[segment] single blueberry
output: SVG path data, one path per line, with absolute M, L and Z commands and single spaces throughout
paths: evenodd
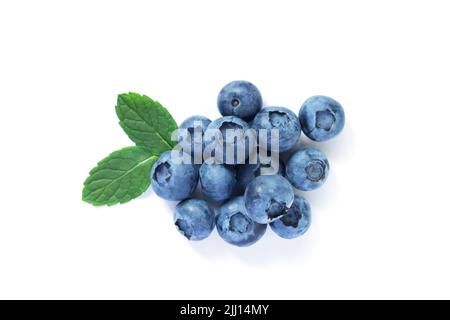
M 299 117 L 303 131 L 308 138 L 315 141 L 326 141 L 338 135 L 343 129 L 345 122 L 345 113 L 340 103 L 330 97 L 322 96 L 313 96 L 306 100 L 302 106 L 299 113 Z
M 206 201 L 198 199 L 188 199 L 179 203 L 174 210 L 174 222 L 179 232 L 189 240 L 202 240 L 208 237 L 214 229 L 215 223 L 215 217 L 214 210 L 210 207 Z
M 310 225 L 311 221 L 311 209 L 309 204 L 302 196 L 295 195 L 294 201 L 291 207 L 287 210 L 287 214 L 280 219 L 270 223 L 270 226 L 275 233 L 281 237 L 287 239 L 291 239 L 303 235 L 308 229 Z
M 220 92 L 218 96 L 217 103 L 220 113 L 224 116 L 236 116 L 248 121 L 252 120 L 254 117 L 260 110 L 262 106 L 262 98 L 260 93 L 256 86 L 247 81 L 233 81 L 226 85 Z
M 288 181 L 283 177 L 279 175 L 263 175 L 256 178 L 248 184 L 244 196 L 246 211 L 251 219 L 257 223 L 266 224 L 275 221 L 285 215 L 292 204 L 294 200 L 294 192 L 292 187 Z
M 178 132 L 178 142 L 184 152 L 192 155 L 190 156 L 197 158 L 201 160 L 203 152 L 203 137 L 206 130 L 211 121 L 207 118 L 203 116 L 196 115 L 188 118 L 180 124 Z
M 153 189 L 158 196 L 167 200 L 178 201 L 188 198 L 194 191 L 198 183 L 198 166 L 191 164 L 182 164 L 173 157 L 172 151 L 167 151 L 162 154 L 152 167 L 150 178 L 152 183 Z M 180 152 L 176 155 L 181 159 Z
M 240 190 L 244 190 L 251 181 L 255 178 L 261 175 L 267 175 L 278 174 L 284 177 L 285 173 L 285 166 L 282 160 L 278 157 L 273 157 L 269 156 L 267 157 L 258 157 L 256 164 L 249 164 L 237 165 L 237 184 Z
M 199 171 L 201 190 L 204 195 L 210 199 L 216 201 L 220 201 L 228 199 L 232 194 L 236 184 L 236 173 L 234 168 L 230 166 L 226 165 L 218 164 L 209 164 L 205 163 L 200 167 L 200 171 Z
M 244 197 L 236 197 L 224 203 L 219 209 L 216 221 L 217 231 L 222 239 L 231 244 L 241 247 L 250 246 L 259 240 L 265 233 L 267 226 L 266 224 L 258 224 L 249 218 L 245 210 L 244 201 Z
M 253 149 L 256 143 L 256 138 L 253 132 L 245 121 L 237 117 L 231 116 L 226 116 L 218 119 L 210 123 L 205 133 L 204 139 L 206 160 L 214 159 L 214 162 L 222 164 L 223 163 L 231 165 L 240 164 L 244 163 Z
M 310 191 L 319 188 L 327 179 L 329 171 L 329 163 L 326 157 L 318 148 L 307 147 L 298 150 L 289 159 L 286 166 L 286 177 L 291 182 L 294 187 L 303 191 Z
M 258 132 L 259 146 L 268 150 L 279 152 L 284 152 L 289 150 L 295 146 L 299 140 L 301 132 L 301 128 L 299 120 L 295 114 L 289 109 L 282 107 L 266 107 L 259 112 L 254 119 L 252 127 Z M 271 142 L 272 136 L 272 130 L 278 130 L 279 138 L 279 150 L 274 150 Z M 267 130 L 267 134 L 264 134 L 263 130 Z

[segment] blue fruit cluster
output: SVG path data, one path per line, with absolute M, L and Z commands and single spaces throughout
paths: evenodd
M 309 228 L 311 221 L 311 208 L 306 199 L 296 193 L 314 190 L 322 186 L 328 177 L 330 165 L 324 153 L 313 147 L 301 147 L 293 151 L 299 143 L 301 131 L 310 139 L 317 142 L 329 140 L 341 132 L 345 122 L 344 110 L 336 100 L 325 96 L 315 96 L 308 99 L 301 107 L 298 115 L 284 107 L 263 107 L 262 97 L 256 86 L 246 81 L 233 81 L 225 86 L 218 95 L 217 104 L 222 117 L 214 121 L 202 116 L 192 116 L 181 124 L 178 139 L 181 150 L 165 152 L 154 164 L 150 177 L 155 193 L 166 200 L 181 201 L 176 207 L 174 213 L 174 223 L 180 233 L 190 240 L 202 240 L 208 237 L 216 226 L 219 236 L 232 245 L 243 247 L 252 245 L 264 235 L 268 225 L 280 238 L 291 239 L 303 235 Z M 199 199 L 191 197 L 199 184 L 201 195 Z M 180 161 L 184 157 L 194 161 Z M 218 207 L 216 215 L 213 205 Z M 254 137 L 246 132 L 254 132 Z

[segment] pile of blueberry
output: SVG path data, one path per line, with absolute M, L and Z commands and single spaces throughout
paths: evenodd
M 345 118 L 342 106 L 332 98 L 321 96 L 312 96 L 302 105 L 298 116 L 289 109 L 282 107 L 262 107 L 262 98 L 258 89 L 248 81 L 235 81 L 226 85 L 220 92 L 217 100 L 218 108 L 223 117 L 212 122 L 204 116 L 194 116 L 187 119 L 181 124 L 178 139 L 181 146 L 188 144 L 192 158 L 199 149 L 202 153 L 217 142 L 206 134 L 211 129 L 224 131 L 224 144 L 233 148 L 244 145 L 245 152 L 239 158 L 236 154 L 225 162 L 209 162 L 202 158 L 202 164 L 175 162 L 172 156 L 173 151 L 166 151 L 154 164 L 151 174 L 152 186 L 157 195 L 167 200 L 182 201 L 175 207 L 174 218 L 175 224 L 180 233 L 190 240 L 201 240 L 207 238 L 216 226 L 219 234 L 226 242 L 238 246 L 250 246 L 261 238 L 269 225 L 276 234 L 287 239 L 295 238 L 305 233 L 309 227 L 311 219 L 311 211 L 309 203 L 301 196 L 297 195 L 293 188 L 303 191 L 310 191 L 318 188 L 326 181 L 329 171 L 329 163 L 326 157 L 318 148 L 305 147 L 292 151 L 298 144 L 302 130 L 309 139 L 316 141 L 326 141 L 340 133 L 344 126 Z M 267 158 L 257 156 L 257 162 L 252 164 L 246 162 L 252 152 L 247 137 L 234 137 L 228 141 L 225 130 L 245 130 L 252 129 L 256 132 L 266 129 L 268 134 L 265 146 Z M 285 165 L 278 155 L 272 152 L 270 135 L 273 129 L 277 129 L 278 139 L 278 150 L 282 158 L 289 155 Z M 202 197 L 191 198 L 197 187 L 199 180 Z M 191 134 L 196 130 L 201 130 L 201 139 L 195 138 Z M 200 198 L 208 199 L 218 207 L 216 216 L 214 208 L 206 201 Z M 270 169 L 272 161 L 277 161 L 276 171 Z M 256 140 L 257 151 L 261 149 L 261 140 Z

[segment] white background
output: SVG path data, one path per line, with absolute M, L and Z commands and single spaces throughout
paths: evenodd
M 0 129 L 1 133 L 0 218 L 0 298 L 337 298 L 450 298 L 449 114 L 450 54 L 450 6 L 447 1 L 197 1 L 23 1 L 19 0 L 0 3 Z M 169 109 L 178 123 L 194 113 L 217 119 L 216 96 L 223 85 L 234 79 L 250 80 L 258 86 L 267 105 L 288 106 L 297 113 L 302 102 L 312 94 L 330 95 L 343 104 L 348 121 L 340 137 L 320 145 L 331 161 L 330 178 L 322 189 L 304 194 L 313 207 L 313 224 L 306 236 L 290 241 L 278 238 L 270 231 L 255 246 L 245 249 L 228 246 L 215 232 L 204 242 L 190 243 L 178 234 L 172 223 L 171 204 L 157 198 L 151 191 L 126 205 L 96 208 L 81 201 L 82 183 L 95 163 L 112 151 L 132 144 L 119 126 L 114 109 L 116 94 L 131 91 L 146 94 L 156 99 Z

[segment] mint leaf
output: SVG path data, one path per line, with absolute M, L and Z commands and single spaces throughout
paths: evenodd
M 177 124 L 168 111 L 158 102 L 144 95 L 140 95 L 136 93 L 119 94 L 116 108 L 116 112 L 120 120 L 120 124 L 130 139 L 138 145 L 147 148 L 157 155 L 173 148 L 177 144 L 171 140 L 171 135 L 173 131 L 177 129 Z
M 119 203 L 125 203 L 141 195 L 150 185 L 150 172 L 152 167 L 158 156 L 141 147 L 134 146 L 121 149 L 112 153 L 107 157 L 99 162 L 97 166 L 90 171 L 89 177 L 85 180 L 82 195 L 83 200 L 94 205 L 113 205 Z

